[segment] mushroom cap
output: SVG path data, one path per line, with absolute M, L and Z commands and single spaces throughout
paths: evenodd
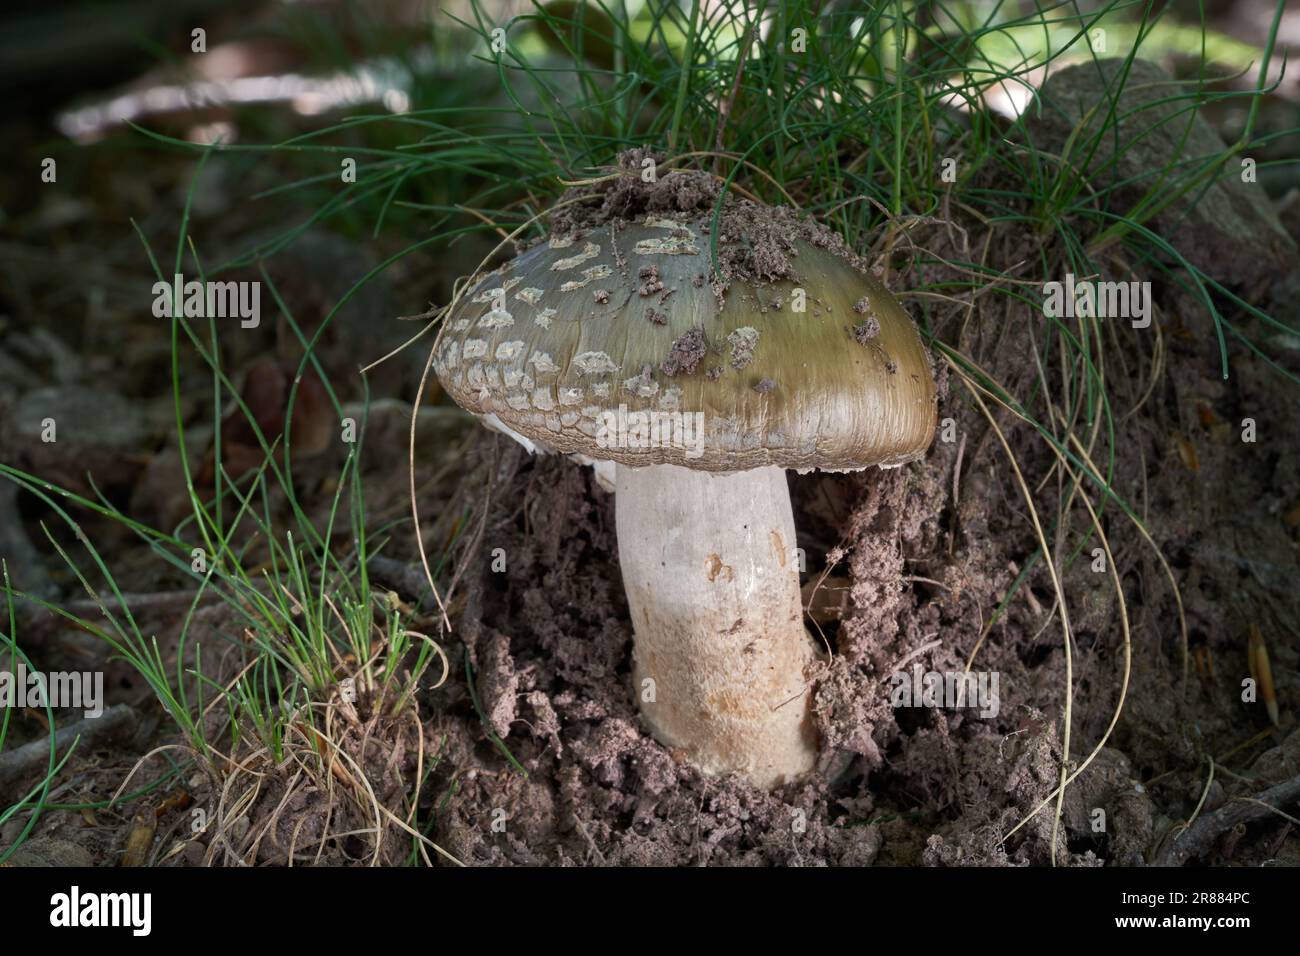
M 669 463 L 719 473 L 770 465 L 799 469 L 849 470 L 901 464 L 922 455 L 933 437 L 937 393 L 929 357 L 911 320 L 883 286 L 839 255 L 796 237 L 786 243 L 797 278 L 772 281 L 734 278 L 722 296 L 710 283 L 708 216 L 679 220 L 644 216 L 540 243 L 471 286 L 448 316 L 435 347 L 434 367 L 444 388 L 462 407 L 480 416 L 494 414 L 513 431 L 562 451 L 635 466 Z M 798 288 L 806 295 L 805 311 L 793 311 Z

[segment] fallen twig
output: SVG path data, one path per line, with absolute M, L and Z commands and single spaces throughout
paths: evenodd
M 99 745 L 110 739 L 124 739 L 134 734 L 139 722 L 138 714 L 127 704 L 119 704 L 109 708 L 97 718 L 85 718 L 57 731 L 55 738 L 56 762 L 77 737 L 82 738 L 79 746 L 83 749 L 90 744 Z M 49 736 L 27 743 L 7 753 L 0 753 L 0 793 L 28 775 L 48 766 L 50 758 Z
M 1202 817 L 1189 827 L 1169 837 L 1157 853 L 1152 866 L 1182 866 L 1190 859 L 1202 856 L 1210 850 L 1219 837 L 1240 823 L 1247 823 L 1278 811 L 1282 806 L 1300 800 L 1300 775 L 1255 795 L 1235 797 L 1215 812 Z

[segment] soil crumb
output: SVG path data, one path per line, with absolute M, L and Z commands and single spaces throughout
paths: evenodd
M 852 327 L 851 332 L 855 340 L 862 345 L 868 345 L 879 334 L 880 328 L 879 322 L 876 318 L 872 317 L 865 321 Z
M 672 377 L 680 373 L 685 374 L 692 374 L 707 351 L 707 345 L 702 328 L 696 327 L 685 332 L 672 343 L 667 358 L 661 363 L 660 368 L 665 375 Z
M 663 290 L 664 285 L 659 275 L 658 265 L 652 265 L 641 267 L 638 274 L 641 283 L 638 289 L 638 294 L 644 297 L 655 294 Z

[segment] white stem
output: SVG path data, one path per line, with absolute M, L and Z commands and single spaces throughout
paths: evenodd
M 643 714 L 655 737 L 707 773 L 741 772 L 756 786 L 771 787 L 811 770 L 816 753 L 805 670 L 815 657 L 813 644 L 804 627 L 794 524 L 784 470 L 771 466 L 723 476 L 672 465 L 632 468 L 620 465 L 617 471 L 616 515 L 621 569 L 635 631 L 634 681 Z

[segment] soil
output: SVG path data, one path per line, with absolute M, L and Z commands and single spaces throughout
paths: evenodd
M 811 560 L 806 580 L 831 577 L 846 581 L 848 607 L 820 628 L 832 657 L 813 685 L 823 760 L 815 779 L 767 794 L 734 780 L 703 777 L 643 733 L 628 672 L 632 636 L 621 591 L 611 497 L 583 470 L 557 457 L 529 459 L 503 439 L 483 436 L 457 501 L 480 501 L 490 475 L 497 482 L 479 549 L 501 548 L 513 558 L 504 574 L 467 572 L 464 636 L 483 709 L 512 760 L 487 743 L 473 711 L 450 696 L 434 724 L 456 770 L 437 838 L 461 859 L 481 864 L 1137 865 L 1176 838 L 1204 795 L 1207 812 L 1233 794 L 1285 780 L 1300 770 L 1300 738 L 1292 713 L 1297 702 L 1296 520 L 1284 520 L 1300 500 L 1300 425 L 1290 384 L 1245 348 L 1229 343 L 1232 378 L 1218 381 L 1215 337 L 1187 332 L 1189 305 L 1167 288 L 1159 297 L 1165 368 L 1144 401 L 1156 347 L 1135 330 L 1115 329 L 1116 408 L 1128 413 L 1114 451 L 1112 484 L 1152 533 L 1153 548 L 1113 503 L 1100 506 L 1131 624 L 1131 669 L 1118 722 L 1106 736 L 1124 684 L 1125 657 L 1115 588 L 1086 558 L 1058 559 L 1072 629 L 1068 666 L 1050 575 L 1033 557 L 1038 544 L 1008 457 L 966 387 L 946 388 L 939 416 L 956 426 L 921 462 L 902 470 L 790 477 L 800 544 Z M 959 672 L 973 654 L 974 666 L 1000 675 L 1000 711 L 990 720 L 973 710 L 892 708 L 888 681 L 904 665 Z M 1036 372 L 1010 343 L 1033 333 L 990 315 L 972 324 L 956 310 L 935 329 L 1016 395 L 1032 389 Z M 1203 863 L 1300 862 L 1289 825 L 1263 821 L 1224 835 Z M 1062 488 L 1052 482 L 1053 456 L 1033 429 L 1003 413 L 996 416 L 1018 466 L 1038 484 L 1034 502 L 1040 514 L 1051 515 Z M 1249 625 L 1267 632 L 1282 723 L 1271 730 L 1262 706 L 1241 701 Z M 617 214 L 670 210 L 711 196 L 704 186 L 666 179 L 652 189 L 610 189 Z M 1070 773 L 1106 739 L 1065 793 L 1058 830 L 1051 798 L 1062 773 L 1067 666 L 1071 678 Z M 1090 523 L 1077 507 L 1054 533 L 1055 554 L 1091 553 Z M 934 228 L 909 237 L 948 261 L 970 261 L 954 230 Z M 899 288 L 959 278 L 934 265 L 926 273 L 897 276 Z M 1225 789 L 1204 788 L 1209 756 L 1236 774 Z M 1001 262 L 1016 262 L 1025 250 L 996 231 L 988 237 Z M 1156 556 L 1167 560 L 1181 598 L 1189 646 L 1184 647 L 1177 598 Z M 1240 422 L 1254 416 L 1268 442 L 1242 442 Z M 493 811 L 509 821 L 500 833 L 485 825 Z M 487 566 L 467 550 L 460 559 L 470 570 Z
M 1039 433 L 984 397 L 1007 448 L 965 383 L 940 363 L 940 435 L 924 460 L 897 470 L 788 476 L 816 632 L 830 654 L 812 688 L 822 760 L 810 780 L 769 792 L 697 773 L 640 726 L 630 674 L 632 635 L 618 562 L 612 499 L 588 469 L 560 456 L 533 456 L 444 406 L 428 424 L 418 464 L 425 542 L 458 542 L 443 584 L 453 630 L 440 638 L 450 666 L 446 681 L 426 680 L 417 700 L 425 761 L 410 727 L 364 714 L 337 737 L 385 806 L 398 815 L 424 769 L 415 819 L 454 858 L 471 865 L 1136 865 L 1153 858 L 1193 814 L 1300 774 L 1297 566 L 1300 529 L 1300 422 L 1292 383 L 1234 337 L 1227 338 L 1231 377 L 1220 378 L 1218 344 L 1201 307 L 1173 285 L 1158 284 L 1152 330 L 1114 326 L 1103 357 L 1115 405 L 1115 441 L 1081 435 L 1147 532 L 1084 484 L 1107 534 L 1132 631 L 1128 658 L 1111 575 L 1094 571 L 1092 524 L 1078 501 L 1055 521 L 1072 488 Z M 191 812 L 223 807 L 220 786 L 200 773 L 91 811 L 45 813 L 23 848 L 23 861 L 117 863 L 143 831 L 146 861 L 171 865 L 367 861 L 376 847 L 339 841 L 301 853 L 330 829 L 362 828 L 367 811 L 334 795 L 328 780 L 293 780 L 285 767 L 269 767 L 265 792 L 210 840 L 190 838 Z M 165 438 L 171 401 L 159 352 L 125 307 L 116 334 L 139 348 L 96 349 L 96 329 L 54 329 L 89 360 L 73 360 L 22 328 L 2 327 L 5 353 L 43 355 L 15 371 L 13 403 L 56 384 L 67 402 L 109 377 L 143 410 L 123 441 L 107 431 L 55 461 L 19 458 L 31 444 L 6 432 L 0 458 L 80 481 L 89 458 L 119 466 L 106 493 L 165 514 L 179 474 L 177 448 Z M 902 272 L 885 244 L 857 257 L 817 224 L 786 211 L 757 224 L 749 201 L 731 198 L 722 210 L 722 234 L 759 231 L 747 250 L 724 250 L 713 283 L 792 276 L 787 241 L 794 234 L 842 252 L 899 291 L 961 277 L 954 266 L 985 251 L 994 274 L 1038 253 L 1032 239 L 965 219 L 910 228 L 909 243 L 934 254 Z M 139 675 L 84 635 L 39 620 L 19 636 L 42 667 L 103 666 L 110 704 L 127 703 L 144 716 L 132 741 L 83 747 L 56 781 L 50 801 L 96 803 L 170 770 L 163 757 L 138 758 L 178 738 Z M 642 184 L 640 154 L 628 155 L 614 183 L 590 188 L 554 218 L 554 232 L 602 228 L 634 215 L 710 216 L 719 196 L 714 178 L 678 170 Z M 929 332 L 963 352 L 1015 396 L 1035 393 L 1037 324 L 986 296 L 975 307 L 929 311 Z M 363 462 L 367 502 L 378 522 L 406 516 L 406 403 L 388 398 L 371 414 Z M 1000 709 L 893 707 L 889 684 L 899 670 L 958 671 L 998 673 Z M 1287 820 L 1265 816 L 1222 835 L 1197 862 L 1219 864 L 1300 863 L 1300 847 Z M 184 581 L 153 570 L 135 537 L 105 521 L 84 522 L 126 590 L 169 593 Z M 1250 625 L 1260 628 L 1271 659 L 1281 725 L 1272 728 L 1262 705 L 1241 700 Z M 49 508 L 26 494 L 15 505 L 27 540 L 64 602 L 79 594 L 39 527 Z M 316 514 L 326 513 L 338 464 L 327 451 L 295 473 Z M 1052 583 L 1013 460 L 1023 476 L 1056 558 L 1070 623 L 1069 656 Z M 140 624 L 175 658 L 174 636 L 188 606 L 161 601 L 140 611 Z M 384 273 L 392 302 L 428 299 L 427 270 Z M 240 368 L 276 405 L 297 362 L 291 352 L 271 371 Z M 237 647 L 238 624 L 219 604 L 201 609 L 200 634 Z M 344 329 L 336 370 L 347 370 L 374 318 L 360 315 Z M 58 303 L 59 282 L 32 271 L 22 301 Z M 1105 744 L 1066 790 L 1057 828 L 1053 795 L 1065 760 L 1072 774 L 1105 737 Z M 399 568 L 416 561 L 409 525 L 384 550 Z M 11 730 L 15 744 L 43 735 L 40 715 L 22 712 Z M 380 581 L 417 605 L 420 576 L 392 574 Z M 690 373 L 703 355 L 690 341 L 675 344 L 671 360 Z M 211 383 L 197 374 L 185 408 L 197 419 Z M 0 829 L 0 848 L 15 842 L 26 821 L 21 813 Z M 1299 374 L 1300 351 L 1276 348 L 1269 359 Z M 299 286 L 327 289 L 332 267 L 322 262 Z M 284 346 L 284 329 L 271 329 L 254 354 Z M 214 431 L 210 421 L 193 452 L 201 461 Z M 1273 333 L 1242 319 L 1241 331 L 1258 340 Z M 399 863 L 395 830 L 380 857 Z M 1251 277 L 1223 273 L 1219 280 L 1241 290 Z M 1056 395 L 1061 370 L 1042 371 Z

